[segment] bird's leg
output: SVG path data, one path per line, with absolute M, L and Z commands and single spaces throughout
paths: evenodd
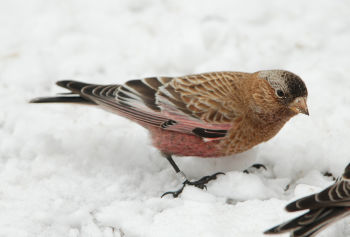
M 160 197 L 162 197 L 169 194 L 173 195 L 173 197 L 177 197 L 181 194 L 183 190 L 186 185 L 192 185 L 198 188 L 203 189 L 205 188 L 206 190 L 206 184 L 210 181 L 214 179 L 216 179 L 217 175 L 221 174 L 225 174 L 222 172 L 218 172 L 212 175 L 202 177 L 202 178 L 196 181 L 189 181 L 183 172 L 181 171 L 172 158 L 172 156 L 168 154 L 163 154 L 165 157 L 169 162 L 174 169 L 176 173 L 183 180 L 182 186 L 179 190 L 166 192 Z

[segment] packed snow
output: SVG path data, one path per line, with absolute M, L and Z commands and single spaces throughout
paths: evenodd
M 350 43 L 350 1 L 316 0 L 275 1 L 191 0 L 110 0 L 88 1 L 37 0 L 25 1 L 1 1 L 0 16 L 0 236 L 38 237 L 130 237 L 139 236 L 152 237 L 163 236 L 200 237 L 263 236 L 263 231 L 296 215 L 284 212 L 284 206 L 292 200 L 319 191 L 333 183 L 332 178 L 322 175 L 327 171 L 338 177 L 349 161 L 350 121 Z M 194 73 L 224 70 L 253 72 L 264 69 L 283 69 L 291 71 L 302 77 L 308 87 L 310 116 L 297 115 L 271 140 L 245 153 L 222 159 L 174 158 L 181 169 L 192 179 L 220 171 L 227 173 L 208 184 L 207 191 L 187 186 L 180 198 L 160 197 L 163 192 L 179 189 L 181 183 L 168 163 L 151 144 L 146 130 L 136 124 L 108 112 L 87 106 L 51 104 L 28 104 L 32 97 L 52 95 L 65 90 L 54 85 L 56 80 L 72 79 L 95 83 L 121 83 L 127 80 L 149 76 L 177 76 Z M 350 237 L 350 217 L 337 222 L 318 236 Z M 241 172 L 254 163 L 266 164 L 267 171 L 261 170 L 248 174 Z

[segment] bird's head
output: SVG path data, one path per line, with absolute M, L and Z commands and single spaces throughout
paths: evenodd
M 306 102 L 308 94 L 305 84 L 300 77 L 288 71 L 282 70 L 265 70 L 257 72 L 258 77 L 262 78 L 267 80 L 274 92 L 277 101 L 279 101 L 282 105 L 286 106 L 295 113 L 301 113 L 309 115 L 308 107 Z

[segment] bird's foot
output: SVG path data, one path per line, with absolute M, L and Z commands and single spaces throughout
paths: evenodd
M 251 173 L 255 173 L 257 171 L 255 170 L 260 170 L 262 169 L 266 171 L 267 169 L 265 165 L 257 163 L 258 164 L 254 164 L 248 168 L 243 171 L 243 172 L 247 174 Z
M 326 177 L 330 177 L 334 182 L 336 179 L 336 178 L 331 172 L 327 171 L 322 174 Z
M 216 179 L 218 175 L 222 175 L 226 174 L 222 172 L 218 172 L 212 175 L 206 176 L 205 176 L 200 179 L 196 181 L 190 181 L 186 179 L 183 183 L 182 187 L 178 190 L 177 191 L 173 191 L 165 192 L 161 197 L 168 195 L 173 195 L 174 198 L 178 197 L 182 192 L 185 186 L 187 185 L 191 185 L 201 189 L 207 189 L 206 184 L 212 180 Z

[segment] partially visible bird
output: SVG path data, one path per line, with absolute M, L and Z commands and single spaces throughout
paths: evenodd
M 58 81 L 57 85 L 69 89 L 71 93 L 58 96 L 32 99 L 31 103 L 63 102 L 96 105 L 136 122 L 150 131 L 153 143 L 169 161 L 178 174 L 182 174 L 185 180 L 180 191 L 166 193 L 177 196 L 186 184 L 204 188 L 206 183 L 216 177 L 219 173 L 210 176 L 206 176 L 195 182 L 188 181 L 172 159 L 172 155 L 185 156 L 210 157 L 220 157 L 227 156 L 245 151 L 260 143 L 268 140 L 275 136 L 287 121 L 296 114 L 303 113 L 308 115 L 307 100 L 307 89 L 300 77 L 290 72 L 282 70 L 266 70 L 253 73 L 235 72 L 216 72 L 176 77 L 152 77 L 136 80 L 131 80 L 122 85 L 98 85 L 68 80 Z
M 291 236 L 296 237 L 310 237 L 315 236 L 322 230 L 329 225 L 342 218 L 350 214 L 350 162 L 346 168 L 341 178 L 339 179 L 332 185 L 320 192 L 297 200 L 287 205 L 286 210 L 290 212 L 304 210 L 309 210 L 306 213 L 291 220 L 274 227 L 266 231 L 265 234 L 280 234 L 286 232 L 291 232 Z

